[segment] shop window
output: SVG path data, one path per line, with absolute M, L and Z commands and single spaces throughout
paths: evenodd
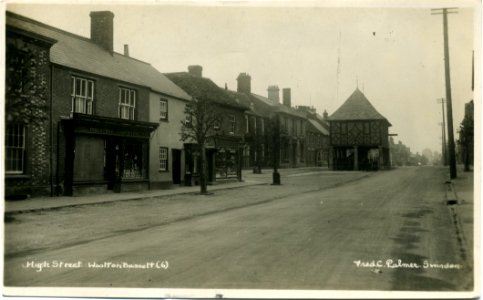
M 160 147 L 159 150 L 159 159 L 160 163 L 159 167 L 159 171 L 167 171 L 168 169 L 168 148 L 164 147 Z
M 136 94 L 135 90 L 130 89 L 121 87 L 120 89 L 119 87 L 119 117 L 123 119 L 132 120 L 134 120 L 136 103 Z
M 94 83 L 92 80 L 88 80 L 83 78 L 72 76 L 72 91 L 71 95 L 72 99 L 72 112 L 76 113 L 89 114 L 93 114 L 94 89 Z
M 22 174 L 24 171 L 25 147 L 25 129 L 24 125 L 20 124 L 11 124 L 7 126 L 5 141 L 5 174 Z
M 123 178 L 133 179 L 136 178 L 144 178 L 145 172 L 143 165 L 143 149 L 142 144 L 126 144 L 124 154 L 124 163 Z
M 160 120 L 168 120 L 168 101 L 165 99 L 160 99 Z

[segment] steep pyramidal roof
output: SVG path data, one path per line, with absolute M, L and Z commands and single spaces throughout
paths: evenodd
M 390 124 L 388 120 L 377 111 L 362 92 L 357 88 L 348 99 L 331 115 L 329 119 L 330 121 L 349 120 L 385 120 Z

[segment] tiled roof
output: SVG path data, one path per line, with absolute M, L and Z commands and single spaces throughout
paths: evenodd
M 200 98 L 204 97 L 214 102 L 232 107 L 236 109 L 248 110 L 249 108 L 244 104 L 234 95 L 225 91 L 219 87 L 210 79 L 196 76 L 186 72 L 180 72 L 178 73 L 169 73 L 165 74 L 168 78 L 194 98 Z
M 349 98 L 329 117 L 329 121 L 340 120 L 383 120 L 387 121 L 387 119 L 378 112 L 372 105 L 362 92 L 357 88 Z
M 260 109 L 259 105 L 258 105 L 251 100 L 249 96 L 244 93 L 229 90 L 225 90 L 225 92 L 229 93 L 234 99 L 236 99 L 246 107 L 247 107 L 247 109 L 246 113 L 252 115 L 254 115 L 260 117 L 266 117 L 266 115 L 261 112 Z
M 50 61 L 56 64 L 98 75 L 134 84 L 148 87 L 155 91 L 182 99 L 191 100 L 190 96 L 168 79 L 161 73 L 149 64 L 114 52 L 112 54 L 91 41 L 90 39 L 76 35 L 16 14 L 7 11 L 6 20 L 6 25 L 26 31 L 36 33 L 57 40 L 51 49 L 50 54 Z
M 259 102 L 265 105 L 266 106 L 270 107 L 270 110 L 277 113 L 281 112 L 287 114 L 301 118 L 305 118 L 305 116 L 303 113 L 299 112 L 293 108 L 289 107 L 286 106 L 278 102 L 275 102 L 265 97 L 256 94 L 250 93 L 249 96 Z
M 316 113 L 315 115 L 317 120 L 321 125 L 322 126 L 327 130 L 329 130 L 329 124 L 327 119 L 320 115 Z
M 309 123 L 313 125 L 319 132 L 325 135 L 329 135 L 329 134 L 328 130 L 323 127 L 320 123 L 315 120 L 311 119 L 308 119 Z

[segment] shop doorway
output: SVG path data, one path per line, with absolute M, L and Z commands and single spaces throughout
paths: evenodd
M 181 182 L 181 150 L 177 149 L 172 149 L 172 180 L 173 184 L 180 184 Z

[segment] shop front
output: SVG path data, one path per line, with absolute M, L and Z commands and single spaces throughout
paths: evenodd
M 214 154 L 214 162 L 215 180 L 242 180 L 243 154 L 246 145 L 243 143 L 241 138 L 228 136 L 223 136 L 221 137 L 217 137 L 215 141 L 216 150 Z
M 149 143 L 151 132 L 157 127 L 158 123 L 152 123 L 93 116 L 88 115 L 74 114 L 73 118 L 62 121 L 65 141 L 65 155 L 63 185 L 63 195 L 73 195 L 103 192 L 111 190 L 115 192 L 149 189 L 148 173 L 149 163 Z M 58 178 L 58 185 L 62 184 Z
M 240 141 L 240 139 L 221 138 L 217 137 L 212 145 L 211 142 L 206 148 L 206 160 L 208 183 L 212 184 L 217 181 L 228 180 L 241 180 L 242 176 L 242 171 L 243 149 L 244 145 Z M 185 157 L 185 185 L 199 185 L 199 180 L 200 166 L 199 162 L 200 158 L 200 148 L 198 144 L 190 143 L 184 143 Z

